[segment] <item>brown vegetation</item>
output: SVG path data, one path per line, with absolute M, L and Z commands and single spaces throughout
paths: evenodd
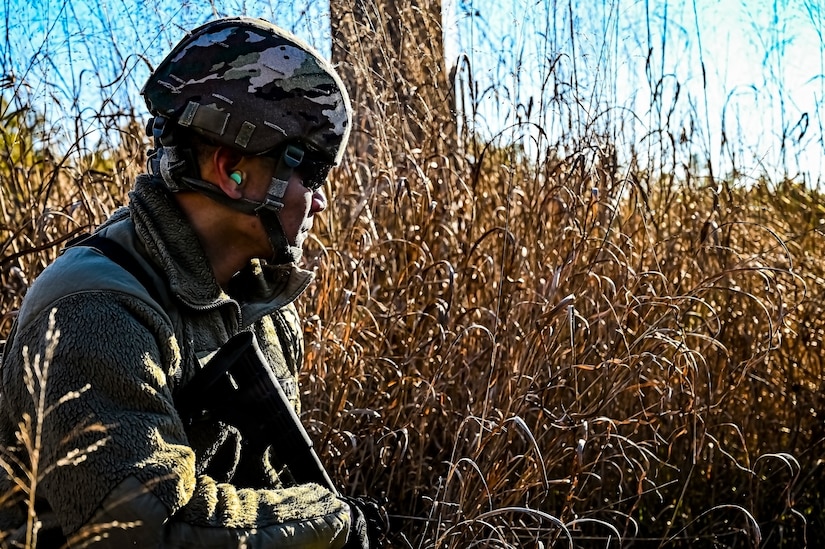
M 466 140 L 467 156 L 444 156 L 437 133 L 418 143 L 371 139 L 375 154 L 350 157 L 332 176 L 327 188 L 332 202 L 307 247 L 306 262 L 319 276 L 300 302 L 307 320 L 308 363 L 304 374 L 303 417 L 335 479 L 350 493 L 386 497 L 395 528 L 416 548 L 519 547 L 806 547 L 825 537 L 825 450 L 822 348 L 825 331 L 825 263 L 821 261 L 825 212 L 818 192 L 793 181 L 740 183 L 735 174 L 720 182 L 695 166 L 658 164 L 666 169 L 642 168 L 636 158 L 621 163 L 614 139 L 595 130 L 572 141 L 543 144 L 530 155 L 517 142 Z M 56 254 L 68 236 L 101 222 L 116 205 L 125 203 L 129 182 L 142 168 L 144 143 L 139 121 L 124 113 L 122 146 L 89 154 L 74 148 L 61 157 L 48 153 L 48 124 L 18 98 L 2 106 L 3 141 L 0 153 L 0 276 L 4 335 L 28 284 Z M 358 113 L 381 129 L 383 112 L 362 110 Z M 664 127 L 662 142 L 677 143 Z

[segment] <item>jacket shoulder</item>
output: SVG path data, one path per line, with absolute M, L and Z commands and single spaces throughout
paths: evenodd
M 126 295 L 151 305 L 160 313 L 165 315 L 161 306 L 151 295 L 137 277 L 95 248 L 80 245 L 69 248 L 40 274 L 30 288 L 26 295 L 20 310 L 17 322 L 19 326 L 25 326 L 33 319 L 49 309 L 61 299 L 68 296 L 86 292 L 113 292 Z

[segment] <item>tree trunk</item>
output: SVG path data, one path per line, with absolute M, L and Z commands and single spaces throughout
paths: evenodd
M 451 80 L 447 73 L 444 55 L 441 0 L 330 0 L 333 63 L 337 63 L 350 92 L 356 112 L 351 150 L 358 156 L 387 152 L 394 156 L 412 151 L 430 155 L 450 155 L 456 144 L 456 124 Z

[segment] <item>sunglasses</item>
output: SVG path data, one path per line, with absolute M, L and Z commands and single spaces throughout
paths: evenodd
M 294 143 L 288 145 L 279 152 L 273 156 L 278 160 L 283 159 L 287 165 L 296 171 L 300 177 L 304 187 L 314 192 L 318 191 L 325 183 L 330 171 L 334 164 L 329 161 L 327 157 L 315 149 L 303 143 Z

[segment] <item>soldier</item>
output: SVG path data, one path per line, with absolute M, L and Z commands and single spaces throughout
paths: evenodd
M 228 18 L 207 23 L 188 34 L 151 74 L 142 92 L 153 118 L 149 128 L 156 142 L 147 173 L 136 180 L 128 206 L 114 213 L 90 239 L 70 247 L 45 270 L 28 292 L 6 347 L 0 389 L 0 440 L 6 472 L 0 524 L 7 541 L 32 539 L 26 494 L 12 480 L 37 471 L 36 502 L 39 547 L 57 547 L 68 539 L 70 545 L 157 547 L 283 547 L 306 548 L 371 547 L 377 535 L 368 505 L 358 499 L 342 499 L 324 486 L 293 483 L 282 455 L 244 455 L 244 432 L 223 422 L 185 423 L 176 406 L 176 397 L 215 352 L 236 333 L 251 332 L 296 411 L 299 407 L 297 374 L 303 358 L 302 328 L 293 303 L 311 281 L 311 273 L 296 266 L 314 217 L 328 206 L 321 188 L 331 167 L 340 162 L 351 126 L 351 106 L 343 84 L 331 66 L 311 47 L 276 26 L 252 18 Z M 22 429 L 37 439 L 39 455 L 33 456 L 14 434 L 24 417 L 44 419 L 40 430 Z M 47 376 L 42 402 L 30 372 L 35 362 Z

